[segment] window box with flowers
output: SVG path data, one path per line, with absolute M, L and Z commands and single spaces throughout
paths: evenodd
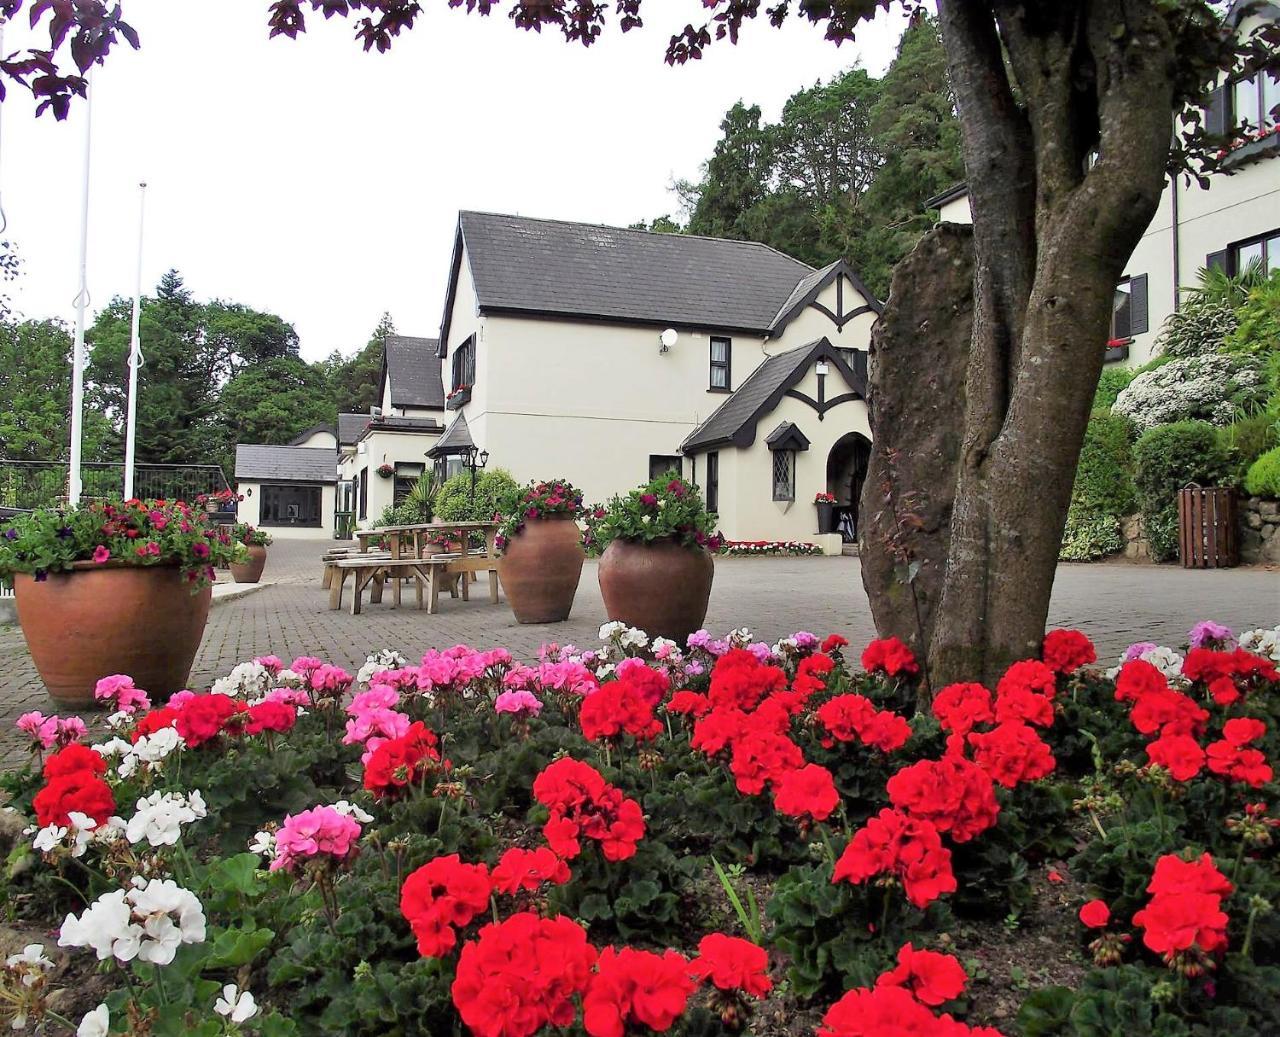
M 818 534 L 829 534 L 835 532 L 835 518 L 834 511 L 836 500 L 835 495 L 825 492 L 820 492 L 815 495 L 814 502 L 817 513 L 818 529 Z
M 450 391 L 446 396 L 446 408 L 450 410 L 458 410 L 471 400 L 472 385 L 468 383 L 460 385 Z
M 1110 363 L 1124 360 L 1128 358 L 1132 339 L 1128 338 L 1111 338 L 1106 341 L 1104 356 L 1104 362 Z
M 167 694 L 183 690 L 208 617 L 215 568 L 243 558 L 246 548 L 210 522 L 206 512 L 181 502 L 163 501 L 92 502 L 72 509 L 42 509 L 17 517 L 0 536 L 0 575 L 13 579 L 19 621 L 36 668 L 51 696 L 59 702 L 78 705 L 92 704 L 95 682 L 105 674 L 128 673 L 154 694 Z
M 270 534 L 247 523 L 238 523 L 232 528 L 231 535 L 233 542 L 244 546 L 246 554 L 243 560 L 233 560 L 230 565 L 231 573 L 235 582 L 239 584 L 255 584 L 259 582 L 266 563 L 267 555 L 266 548 L 274 541 Z
M 607 506 L 594 508 L 587 515 L 587 548 L 603 552 L 597 572 L 608 618 L 682 644 L 705 618 L 714 572 L 712 554 L 719 551 L 724 540 L 715 528 L 715 516 L 707 511 L 697 486 L 668 472 L 623 497 L 614 497 Z
M 496 568 L 506 598 L 519 624 L 562 622 L 569 618 L 585 558 L 581 531 L 577 523 L 585 514 L 580 491 L 562 478 L 531 483 L 519 491 L 507 494 L 499 503 L 500 526 L 495 538 L 495 548 L 502 554 Z

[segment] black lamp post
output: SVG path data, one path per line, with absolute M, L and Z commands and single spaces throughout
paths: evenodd
M 477 470 L 484 469 L 487 465 L 489 454 L 486 450 L 477 450 L 476 446 L 472 446 L 463 454 L 464 464 L 470 471 L 470 487 L 469 504 L 474 505 L 476 477 Z

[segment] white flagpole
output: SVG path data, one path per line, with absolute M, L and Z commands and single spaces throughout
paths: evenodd
M 79 264 L 79 290 L 75 300 L 77 309 L 72 362 L 72 394 L 70 424 L 70 455 L 68 497 L 70 506 L 78 505 L 82 492 L 81 462 L 82 456 L 83 394 L 85 313 L 88 300 L 87 273 L 87 260 L 91 135 L 91 109 L 93 90 L 88 80 L 86 84 L 83 178 Z M 91 73 L 87 73 L 87 80 L 91 78 Z
M 135 453 L 136 443 L 136 422 L 138 370 L 144 361 L 140 346 L 140 311 L 142 284 L 142 261 L 146 182 L 139 183 L 139 216 L 136 279 L 132 313 L 131 344 L 129 359 L 129 381 L 126 424 L 126 441 L 124 487 L 124 499 L 134 498 Z

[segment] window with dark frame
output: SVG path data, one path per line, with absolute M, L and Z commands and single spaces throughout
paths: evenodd
M 1231 80 L 1211 91 L 1205 111 L 1205 127 L 1210 134 L 1223 135 L 1235 127 L 1244 124 L 1255 131 L 1277 125 L 1277 118 L 1271 113 L 1280 103 L 1280 78 L 1274 73 L 1260 71 L 1251 76 Z
M 259 524 L 263 526 L 282 527 L 322 527 L 322 487 L 318 485 L 276 484 L 265 484 L 260 487 L 261 498 Z
M 1256 237 L 1232 244 L 1229 249 L 1229 272 L 1234 275 L 1242 274 L 1254 263 L 1260 264 L 1263 273 L 1269 275 L 1280 269 L 1280 227 Z
M 772 500 L 777 501 L 795 501 L 795 450 L 777 450 L 772 453 Z
M 368 467 L 362 469 L 357 477 L 358 481 L 358 518 L 362 520 L 367 518 L 367 497 Z
M 710 340 L 709 355 L 710 360 L 709 389 L 717 391 L 732 391 L 731 369 L 731 340 L 726 337 L 713 336 Z
M 675 455 L 649 455 L 649 481 L 673 471 L 678 475 L 682 475 L 682 457 Z
M 1147 275 L 1143 274 L 1124 278 L 1117 287 L 1113 299 L 1113 308 L 1110 338 L 1122 342 L 1130 341 L 1134 336 L 1147 333 L 1149 329 Z
M 706 459 L 705 496 L 705 505 L 708 512 L 718 513 L 718 451 L 707 452 Z
M 474 386 L 476 369 L 475 336 L 471 335 L 455 351 L 452 358 L 452 379 L 451 390 L 455 391 L 463 387 Z

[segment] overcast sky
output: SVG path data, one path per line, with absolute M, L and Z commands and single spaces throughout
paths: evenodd
M 456 213 L 463 208 L 623 225 L 677 210 L 671 180 L 694 177 L 714 146 L 723 112 L 740 98 L 775 118 L 789 94 L 859 62 L 879 76 L 891 60 L 904 20 L 883 14 L 852 43 L 837 48 L 805 21 L 774 31 L 762 19 L 737 45 L 715 45 L 702 62 L 672 69 L 661 60 L 670 32 L 702 14 L 697 0 L 648 0 L 644 30 L 614 33 L 587 51 L 546 30 L 541 37 L 515 29 L 503 12 L 485 19 L 448 10 L 443 0 L 430 0 L 417 26 L 384 55 L 362 53 L 346 20 L 310 18 L 311 31 L 296 41 L 266 39 L 266 0 L 123 0 L 127 18 L 141 34 L 141 51 L 118 50 L 95 75 L 89 268 L 93 309 L 134 290 L 138 181 L 148 181 L 143 291 L 173 266 L 198 298 L 219 297 L 277 313 L 296 326 L 307 359 L 360 347 L 385 309 L 403 334 L 437 333 Z M 84 105 L 76 102 L 69 120 L 35 119 L 29 94 L 13 89 L 0 116 L 0 198 L 25 269 L 12 294 L 22 316 L 74 318 Z M 4 48 L 10 52 L 29 38 L 15 25 L 8 29 Z

